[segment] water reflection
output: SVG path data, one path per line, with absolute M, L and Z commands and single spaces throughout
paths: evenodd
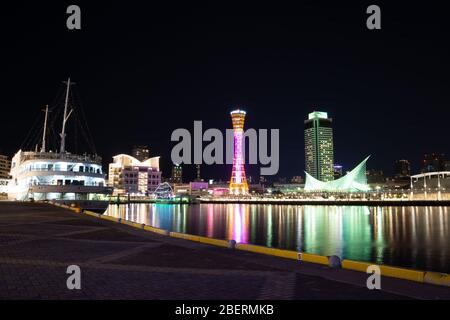
M 239 242 L 296 250 L 324 255 L 338 255 L 343 258 L 446 272 L 450 272 L 450 248 L 449 237 L 450 223 L 448 207 L 376 207 L 354 206 L 310 206 L 276 205 L 216 204 L 186 205 L 149 204 L 132 204 L 130 205 L 111 205 L 107 211 L 108 215 L 122 218 L 173 231 L 199 235 L 221 239 L 233 239 Z

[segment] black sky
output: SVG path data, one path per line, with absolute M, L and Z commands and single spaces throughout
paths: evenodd
M 369 168 L 380 168 L 390 175 L 394 159 L 409 158 L 415 172 L 424 152 L 442 152 L 450 155 L 448 139 L 450 95 L 449 29 L 447 8 L 440 3 L 401 1 L 390 2 L 299 1 L 284 3 L 274 1 L 269 3 L 215 2 L 208 4 L 139 1 L 113 2 L 18 1 L 1 9 L 0 136 L 0 150 L 10 155 L 17 151 L 43 106 L 53 101 L 61 87 L 61 81 L 70 76 L 75 81 L 98 152 L 108 162 L 113 154 L 128 153 L 133 144 L 149 144 L 152 155 L 160 155 L 165 177 L 169 174 L 172 131 L 177 128 L 192 129 L 194 120 L 203 120 L 205 127 L 230 128 L 229 110 L 241 105 L 248 113 L 246 125 L 253 128 L 279 128 L 281 137 L 280 176 L 302 175 L 304 164 L 303 119 L 314 109 L 328 112 L 334 120 L 335 161 L 348 169 L 370 154 Z M 82 31 L 69 31 L 66 27 L 66 9 L 69 4 L 79 4 L 82 11 Z M 382 30 L 371 31 L 366 28 L 366 7 L 377 3 L 382 9 Z M 204 168 L 205 177 L 227 178 L 229 167 Z

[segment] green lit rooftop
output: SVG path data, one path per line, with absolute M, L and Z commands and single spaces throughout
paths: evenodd
M 327 112 L 315 111 L 310 113 L 309 112 L 308 118 L 309 120 L 314 119 L 327 119 L 328 117 L 328 116 Z

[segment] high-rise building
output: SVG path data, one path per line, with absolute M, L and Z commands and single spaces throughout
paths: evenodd
M 410 162 L 407 160 L 395 160 L 393 168 L 394 178 L 398 179 L 407 178 L 409 179 L 411 174 L 410 166 Z
M 8 157 L 4 155 L 0 155 L 0 179 L 8 179 L 10 175 L 11 163 L 11 162 Z
M 441 153 L 432 153 L 430 154 L 426 154 L 424 155 L 424 159 L 422 161 L 422 165 L 421 172 L 423 173 L 430 172 L 434 172 L 445 171 L 445 167 L 446 162 L 445 155 Z
M 313 177 L 324 182 L 330 181 L 334 179 L 334 159 L 333 140 L 332 119 L 328 117 L 328 113 L 316 111 L 309 114 L 308 119 L 304 121 L 305 130 L 304 134 L 305 140 L 305 171 Z
M 175 164 L 174 165 L 172 168 L 171 182 L 175 184 L 180 184 L 183 182 L 182 175 L 182 169 L 181 165 Z
M 196 167 L 196 177 L 195 181 L 199 182 L 204 181 L 201 178 L 201 168 L 200 164 L 197 164 Z
M 150 151 L 148 146 L 134 146 L 132 150 L 132 152 L 131 156 L 142 162 L 143 161 L 147 160 L 150 156 Z
M 231 112 L 234 135 L 234 150 L 232 171 L 232 175 L 230 181 L 229 190 L 230 194 L 239 195 L 246 195 L 249 191 L 244 167 L 243 146 L 244 124 L 245 120 L 246 112 L 241 110 L 235 110 Z
M 366 172 L 367 182 L 371 184 L 379 183 L 383 183 L 386 182 L 386 179 L 382 170 L 372 169 L 367 169 Z
M 159 169 L 159 157 L 155 157 L 149 158 L 142 162 L 131 156 L 125 154 L 121 154 L 113 157 L 113 162 L 109 166 L 109 185 L 114 187 L 114 193 L 117 194 L 123 193 L 134 194 L 147 195 L 154 192 L 161 183 L 161 172 Z

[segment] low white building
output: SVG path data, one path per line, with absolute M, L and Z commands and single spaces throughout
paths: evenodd
M 109 176 L 108 180 L 109 186 L 114 187 L 114 195 L 123 194 L 146 195 L 152 194 L 161 183 L 161 177 L 162 173 L 159 167 L 159 161 L 160 157 L 152 157 L 141 162 L 132 156 L 124 154 L 113 156 L 113 163 L 109 163 Z

